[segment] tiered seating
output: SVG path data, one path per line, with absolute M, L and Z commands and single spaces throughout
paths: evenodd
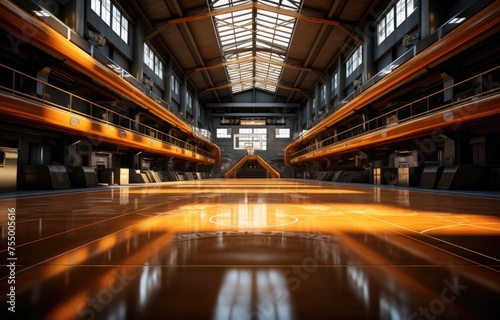
M 355 183 L 365 183 L 369 181 L 368 172 L 364 170 L 338 170 L 336 171 L 320 171 L 315 174 L 315 179 L 322 181 L 342 182 Z

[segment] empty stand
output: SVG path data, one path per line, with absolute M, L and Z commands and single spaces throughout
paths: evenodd
M 435 188 L 440 179 L 444 169 L 444 166 L 429 166 L 425 167 L 422 173 L 420 181 L 420 187 L 425 188 Z
M 18 182 L 19 190 L 54 189 L 62 189 L 71 187 L 69 176 L 65 167 L 60 165 L 25 165 L 23 166 L 19 166 L 18 171 Z
M 97 187 L 98 185 L 97 175 L 95 170 L 91 167 L 76 166 L 78 167 L 73 167 L 67 168 L 67 170 L 72 187 L 86 188 L 89 187 Z
M 466 189 L 473 190 L 490 188 L 491 180 L 491 168 L 481 166 L 469 165 L 457 165 L 453 166 L 448 166 L 444 168 L 442 175 L 436 188 L 440 189 L 461 190 Z

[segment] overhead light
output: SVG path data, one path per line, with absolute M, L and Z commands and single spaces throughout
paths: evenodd
M 122 70 L 123 69 L 119 66 L 114 64 L 108 64 L 108 68 L 109 67 L 116 72 L 116 73 L 121 74 Z
M 75 145 L 81 142 L 81 140 L 78 140 L 74 142 L 69 145 L 71 146 Z
M 49 17 L 50 15 L 47 11 L 43 10 L 34 10 L 32 11 L 36 16 L 43 17 Z
M 449 24 L 459 24 L 463 22 L 466 18 L 462 17 L 454 17 L 456 18 L 452 18 L 449 22 Z
M 70 120 L 70 124 L 73 126 L 75 126 L 75 127 L 79 125 L 80 123 L 79 119 L 78 119 L 74 117 L 73 116 Z
M 390 73 L 400 65 L 394 64 L 396 65 L 390 65 L 383 69 L 381 72 L 382 75 L 386 75 Z
M 443 120 L 449 122 L 454 120 L 455 119 L 455 115 L 453 111 L 450 111 L 443 114 Z
M 266 125 L 266 123 L 265 119 L 246 119 L 242 118 L 240 121 L 240 124 L 243 125 Z

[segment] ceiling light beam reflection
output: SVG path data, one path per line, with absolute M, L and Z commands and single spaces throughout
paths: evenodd
M 232 87 L 244 84 L 253 83 L 261 83 L 267 85 L 271 85 L 279 88 L 302 93 L 306 96 L 307 96 L 307 92 L 306 94 L 302 89 L 283 85 L 278 83 L 273 82 L 262 79 L 252 78 L 245 78 L 247 79 L 243 79 L 239 80 L 226 84 L 218 86 L 206 88 L 202 93 L 202 94 L 206 92 L 223 89 Z
M 266 319 L 289 319 L 293 318 L 290 299 L 290 295 L 287 281 L 281 272 L 273 269 L 267 270 L 230 269 L 225 275 L 217 300 L 217 304 L 214 313 L 214 319 L 247 319 L 251 318 Z M 252 292 L 256 292 L 256 297 L 252 297 Z
M 265 11 L 272 12 L 292 17 L 304 21 L 339 27 L 343 31 L 359 43 L 363 45 L 363 41 L 338 21 L 330 19 L 317 18 L 308 16 L 298 12 L 286 9 L 274 7 L 256 2 L 242 5 L 232 6 L 190 16 L 179 18 L 166 19 L 164 24 L 160 26 L 144 37 L 144 41 L 148 41 L 172 25 L 206 19 L 219 16 L 219 15 L 241 11 L 249 9 L 259 9 Z
M 224 194 L 242 193 L 255 194 L 259 194 L 266 193 L 270 194 L 275 193 L 275 194 L 292 193 L 315 194 L 365 194 L 368 192 L 355 190 L 333 189 L 322 189 L 324 188 L 314 189 L 308 188 L 300 189 L 282 187 L 278 189 L 274 188 L 265 189 L 261 186 L 238 188 L 222 188 L 219 186 L 214 188 L 191 189 L 189 188 L 177 188 L 173 189 L 167 188 L 148 190 L 147 194 L 179 194 L 183 195 L 190 194 L 202 194 L 206 193 L 211 194 L 215 193 Z M 138 190 L 130 189 L 129 194 L 143 194 L 143 190 Z
M 196 68 L 192 71 L 199 72 L 207 70 L 211 70 L 221 68 L 230 65 L 237 64 L 254 61 L 265 63 L 299 71 L 311 72 L 318 77 L 319 77 L 313 69 L 301 66 L 293 65 L 286 63 L 270 59 L 265 59 L 258 56 L 252 56 L 250 57 L 232 60 L 229 60 L 225 62 L 208 66 Z

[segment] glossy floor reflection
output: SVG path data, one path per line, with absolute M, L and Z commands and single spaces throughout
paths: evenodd
M 7 319 L 11 288 L 15 285 L 15 319 L 500 319 L 500 197 L 484 197 L 291 180 L 250 180 L 206 180 L 146 186 L 127 186 L 84 192 L 0 199 L 1 224 L 0 289 L 2 300 L 1 319 Z M 8 208 L 16 210 L 15 284 L 9 284 L 8 219 Z

